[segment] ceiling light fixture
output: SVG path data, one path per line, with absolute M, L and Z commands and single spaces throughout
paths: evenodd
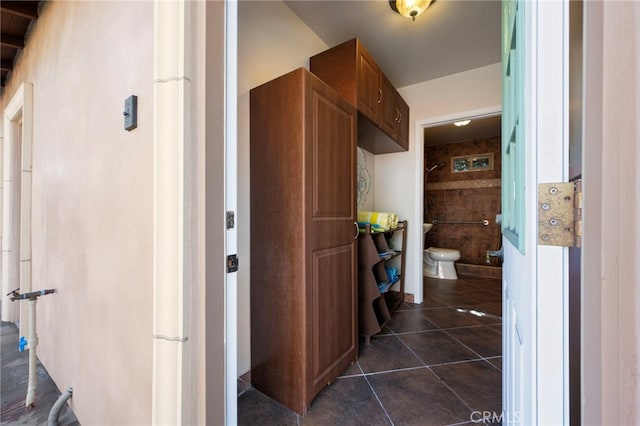
M 472 121 L 470 120 L 461 120 L 463 121 L 458 121 L 453 123 L 454 125 L 458 127 L 462 127 L 467 125 Z
M 405 17 L 410 18 L 414 21 L 416 17 L 423 13 L 435 0 L 389 0 L 390 7 L 396 12 Z

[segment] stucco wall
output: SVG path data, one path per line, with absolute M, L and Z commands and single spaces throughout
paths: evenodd
M 152 358 L 152 286 L 153 158 L 152 154 L 153 10 L 153 2 L 75 2 L 55 1 L 45 6 L 2 97 L 1 106 L 3 111 L 22 81 L 33 83 L 34 110 L 32 209 L 32 280 L 34 289 L 55 288 L 57 292 L 38 301 L 39 358 L 60 388 L 73 387 L 72 408 L 82 424 L 149 424 L 151 420 Z M 130 132 L 123 130 L 123 105 L 126 97 L 138 95 L 138 128 Z
M 598 284 L 590 277 L 583 287 L 593 297 L 592 286 L 600 286 L 601 336 L 602 424 L 640 424 L 640 227 L 638 221 L 640 214 L 640 174 L 637 169 L 640 158 L 640 27 L 640 5 L 636 2 L 605 2 L 603 7 L 602 74 L 602 134 L 589 141 L 595 143 L 602 141 L 602 157 L 589 160 L 602 162 L 594 168 L 602 170 L 602 181 L 593 185 L 601 190 L 602 201 L 599 212 L 592 216 L 585 216 L 585 235 L 599 220 L 602 241 L 601 252 L 601 278 Z M 584 170 L 586 186 L 592 183 L 591 170 L 588 165 Z M 583 309 L 583 318 L 590 314 L 586 305 Z M 593 360 L 594 354 L 586 353 L 586 358 Z M 595 190 L 587 190 L 585 198 Z M 583 328 L 585 335 L 592 330 Z M 591 380 L 584 385 L 593 385 Z M 585 337 L 591 340 L 594 336 Z

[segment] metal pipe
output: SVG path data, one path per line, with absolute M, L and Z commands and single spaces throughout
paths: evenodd
M 19 293 L 19 289 L 16 289 L 6 295 L 10 296 L 11 301 L 20 300 L 26 300 L 37 299 L 37 297 L 49 294 L 55 293 L 55 289 L 47 289 L 35 291 L 27 293 Z
M 427 167 L 426 173 L 429 174 L 436 169 L 440 167 L 444 167 L 446 165 L 444 162 L 440 162 L 440 163 L 434 165 L 430 167 Z
M 37 385 L 36 365 L 37 361 L 36 353 L 36 349 L 38 342 L 36 323 L 36 307 L 37 299 L 35 298 L 29 300 L 29 336 L 27 348 L 29 349 L 29 361 L 28 370 L 29 372 L 28 387 L 25 404 L 27 408 L 31 407 L 35 401 L 35 396 Z
M 478 221 L 441 221 L 437 219 L 433 219 L 432 222 L 434 225 L 439 224 L 478 224 L 482 225 L 487 226 L 489 225 L 489 221 L 485 219 L 486 220 Z
M 60 395 L 54 404 L 49 414 L 48 419 L 48 426 L 56 426 L 59 424 L 58 420 L 60 412 L 65 403 L 72 397 L 73 391 L 71 387 L 69 387 L 66 392 Z
M 29 338 L 25 340 L 24 336 L 20 336 L 19 349 L 22 352 L 25 348 L 29 350 L 29 363 L 28 368 L 29 374 L 27 394 L 25 404 L 27 408 L 31 407 L 35 401 L 35 396 L 37 385 L 37 379 L 36 366 L 37 362 L 36 349 L 38 342 L 36 322 L 36 306 L 37 298 L 45 295 L 55 293 L 55 289 L 47 289 L 20 294 L 19 287 L 8 294 L 12 302 L 18 300 L 28 300 L 29 304 Z
M 490 264 L 490 257 L 497 257 L 502 263 L 503 261 L 503 255 L 504 257 L 503 247 L 500 247 L 500 249 L 495 251 L 489 250 L 486 251 L 486 262 Z

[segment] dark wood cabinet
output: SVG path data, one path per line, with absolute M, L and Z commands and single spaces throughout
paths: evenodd
M 375 154 L 395 152 L 408 150 L 409 108 L 405 102 L 366 49 L 358 39 L 353 39 L 310 57 L 310 70 L 357 107 L 360 114 L 358 122 L 358 145 Z
M 398 143 L 402 147 L 407 151 L 409 146 L 408 136 L 409 130 L 409 107 L 393 86 L 386 76 L 382 73 L 382 90 L 384 95 L 382 99 L 380 127 Z
M 409 148 L 409 130 L 410 120 L 409 122 L 410 114 L 410 109 L 408 105 L 401 96 L 396 96 L 396 107 L 399 113 L 397 127 L 396 139 L 399 145 L 403 146 L 407 151 Z
M 404 282 L 407 220 L 400 222 L 397 228 L 383 232 L 372 232 L 370 225 L 361 228 L 358 244 L 359 314 L 359 331 L 368 344 L 372 336 L 379 333 L 387 322 L 391 319 L 391 315 L 404 301 Z
M 358 110 L 374 123 L 379 123 L 382 111 L 381 105 L 383 94 L 382 88 L 380 84 L 382 74 L 377 64 L 366 50 L 359 42 L 355 46 L 357 62 L 356 73 L 357 89 L 356 94 Z M 354 49 L 350 45 L 350 50 Z
M 356 111 L 352 105 L 307 70 L 301 68 L 250 90 L 251 268 L 251 380 L 254 387 L 294 411 L 304 415 L 316 394 L 356 360 L 358 347 L 357 326 L 356 170 Z

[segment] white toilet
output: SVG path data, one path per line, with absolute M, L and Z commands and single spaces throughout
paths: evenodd
M 454 263 L 455 261 L 459 260 L 461 256 L 459 250 L 433 247 L 423 250 L 423 275 L 430 277 L 444 279 L 456 279 L 458 278 Z M 433 225 L 426 222 L 423 226 L 423 237 L 430 230 Z

